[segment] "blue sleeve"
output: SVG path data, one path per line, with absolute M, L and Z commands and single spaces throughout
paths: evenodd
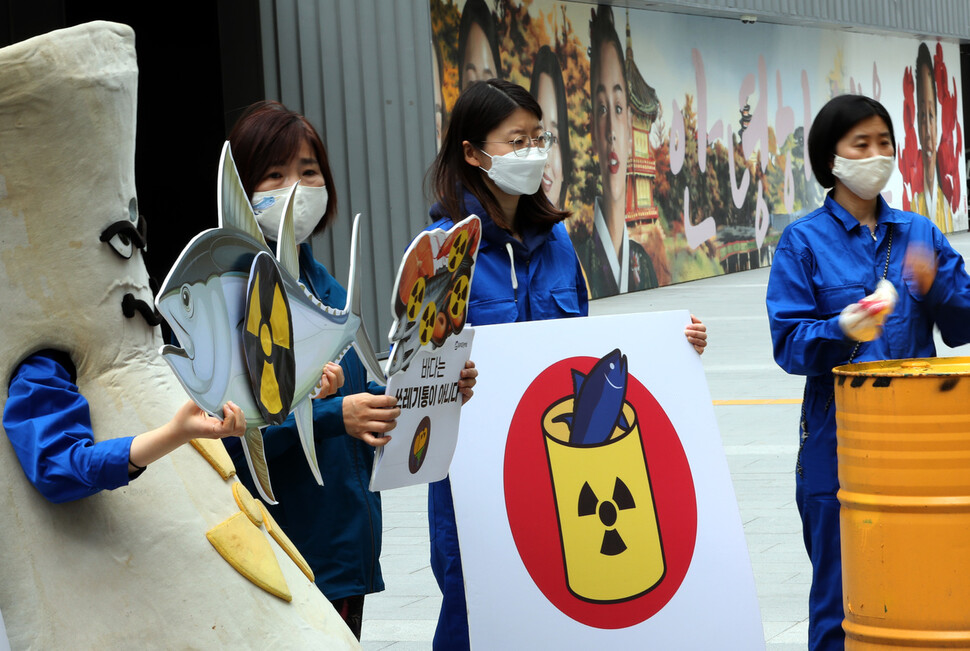
M 589 310 L 589 299 L 587 286 L 585 276 L 583 272 L 582 266 L 577 254 L 575 257 L 576 277 L 575 281 L 576 285 L 580 312 L 580 316 L 588 316 Z
M 838 324 L 838 315 L 819 319 L 820 311 L 816 301 L 812 272 L 812 262 L 808 254 L 780 244 L 773 258 L 767 290 L 766 302 L 775 361 L 789 374 L 815 376 L 826 374 L 848 358 L 855 343 L 844 336 Z
M 932 319 L 939 328 L 943 341 L 952 348 L 970 342 L 970 277 L 965 268 L 963 257 L 953 249 L 940 231 L 934 228 L 934 248 L 936 252 L 938 268 L 933 284 L 923 301 Z
M 3 426 L 27 477 L 42 495 L 52 502 L 59 503 L 84 498 L 105 489 L 112 489 L 129 484 L 128 461 L 132 436 L 94 442 L 88 404 L 72 382 L 67 369 L 48 357 L 34 354 L 16 369 L 10 384 L 8 398 L 4 406 Z

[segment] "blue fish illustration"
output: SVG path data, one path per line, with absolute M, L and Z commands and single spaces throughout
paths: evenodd
M 569 444 L 589 446 L 602 444 L 609 440 L 617 426 L 624 430 L 629 428 L 623 413 L 628 377 L 627 357 L 618 349 L 614 349 L 595 364 L 587 375 L 573 369 L 574 397 L 573 413 L 563 417 L 570 426 Z
M 279 296 L 271 303 L 273 321 L 282 320 L 291 327 L 283 342 L 292 364 L 285 367 L 292 398 L 282 398 L 282 418 L 293 411 L 304 451 L 317 482 L 323 485 L 314 447 L 311 399 L 326 363 L 340 358 L 352 344 L 357 349 L 361 359 L 373 377 L 383 379 L 383 371 L 361 321 L 358 265 L 358 214 L 352 231 L 350 274 L 346 307 L 338 311 L 322 304 L 299 283 L 299 261 L 292 216 L 294 187 L 289 196 L 277 240 L 278 246 L 275 258 L 265 242 L 236 170 L 227 141 L 223 149 L 218 187 L 219 227 L 201 232 L 189 242 L 163 283 L 155 302 L 158 310 L 165 317 L 182 347 L 165 345 L 160 352 L 190 396 L 205 411 L 220 418 L 222 405 L 231 399 L 243 410 L 248 425 L 243 445 L 247 460 L 262 498 L 275 503 L 264 455 L 260 428 L 269 424 L 261 409 L 267 385 L 253 386 L 243 332 L 255 322 L 247 320 L 247 298 L 257 256 L 273 260 L 278 266 Z M 282 348 L 279 337 L 268 339 L 265 335 L 262 340 L 270 348 Z M 285 365 L 266 363 L 266 367 L 278 374 Z

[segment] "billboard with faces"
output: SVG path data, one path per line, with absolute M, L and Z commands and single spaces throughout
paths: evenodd
M 826 192 L 813 177 L 806 144 L 814 115 L 831 97 L 846 93 L 864 94 L 884 104 L 893 120 L 897 165 L 883 195 L 892 207 L 921 213 L 947 232 L 967 229 L 967 214 L 958 44 L 824 29 L 767 24 L 583 3 L 535 0 L 431 0 L 436 124 L 440 134 L 447 128 L 449 112 L 462 88 L 477 80 L 500 76 L 532 91 L 543 111 L 543 124 L 555 137 L 540 189 L 552 203 L 571 212 L 566 224 L 595 298 L 769 265 L 780 233 L 787 224 L 821 206 Z

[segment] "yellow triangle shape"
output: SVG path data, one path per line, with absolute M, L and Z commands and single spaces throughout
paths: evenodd
M 274 295 L 272 308 L 270 318 L 270 326 L 272 330 L 274 344 L 288 349 L 290 348 L 289 327 L 288 311 L 286 302 L 280 290 L 278 283 L 274 288 Z
M 260 501 L 254 500 L 262 512 L 263 522 L 267 531 L 277 543 L 311 582 L 314 582 L 314 574 L 308 563 L 292 542 L 286 535 L 272 517 L 270 513 Z
M 270 414 L 278 414 L 282 409 L 282 405 L 279 386 L 275 378 L 273 366 L 269 363 L 264 361 L 261 377 L 260 398 L 263 405 Z
M 259 272 L 257 271 L 255 278 L 251 285 L 249 312 L 249 316 L 246 327 L 247 332 L 254 336 L 259 337 L 259 326 L 261 319 L 261 314 L 258 297 L 259 289 Z
M 258 527 L 263 524 L 263 520 L 262 511 L 259 504 L 248 490 L 242 483 L 237 481 L 232 486 L 233 495 L 236 502 L 240 509 L 249 519 L 252 523 Z
M 219 474 L 222 479 L 228 479 L 236 474 L 236 470 L 231 458 L 221 440 L 209 439 L 192 439 L 191 444 L 203 457 Z
M 206 532 L 206 537 L 224 559 L 243 576 L 262 589 L 286 601 L 291 602 L 292 597 L 271 545 L 260 529 L 255 526 L 244 513 L 239 512 Z

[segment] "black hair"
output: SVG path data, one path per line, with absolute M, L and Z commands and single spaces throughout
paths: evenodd
M 477 24 L 483 31 L 490 48 L 496 68 L 494 72 L 496 76 L 501 74 L 501 63 L 499 50 L 497 26 L 495 16 L 488 8 L 484 0 L 468 0 L 462 10 L 459 26 L 457 59 L 459 76 L 458 83 L 459 92 L 463 88 L 464 72 L 464 57 L 469 33 L 472 26 Z
M 558 139 L 562 162 L 562 173 L 563 177 L 558 204 L 561 208 L 564 204 L 566 195 L 572 172 L 572 155 L 569 140 L 569 134 L 568 113 L 566 101 L 565 86 L 559 61 L 548 45 L 543 45 L 539 50 L 536 56 L 531 77 L 530 86 L 531 94 L 538 99 L 538 90 L 541 74 L 549 75 L 553 85 L 557 109 L 556 117 L 559 134 Z
M 925 42 L 921 42 L 918 49 L 915 71 L 915 82 L 917 97 L 918 100 L 922 95 L 920 79 L 921 77 L 921 68 L 925 68 L 929 73 L 934 99 L 934 103 L 937 99 L 937 92 L 932 59 L 929 49 Z
M 823 188 L 832 188 L 836 181 L 831 169 L 837 143 L 858 123 L 873 116 L 881 117 L 887 126 L 894 153 L 896 145 L 891 117 L 883 105 L 875 100 L 861 95 L 845 94 L 834 98 L 823 106 L 812 123 L 808 138 L 809 157 L 815 177 Z
M 460 94 L 452 110 L 448 127 L 442 139 L 442 145 L 429 171 L 429 184 L 434 195 L 441 203 L 446 212 L 457 222 L 464 214 L 463 188 L 475 196 L 490 216 L 502 214 L 500 206 L 485 182 L 485 175 L 480 168 L 469 164 L 465 159 L 463 142 L 467 141 L 478 146 L 485 142 L 489 133 L 517 109 L 522 108 L 534 114 L 539 121 L 542 116 L 541 108 L 531 94 L 519 85 L 499 79 L 474 82 Z M 520 196 L 513 228 L 519 233 L 526 224 L 553 224 L 569 216 L 570 212 L 557 209 L 547 198 L 540 187 L 534 194 Z
M 591 10 L 591 18 L 589 27 L 590 33 L 590 47 L 589 52 L 590 68 L 590 84 L 591 94 L 595 94 L 600 72 L 600 62 L 602 46 L 608 43 L 615 48 L 620 63 L 625 87 L 626 85 L 626 74 L 624 50 L 615 28 L 613 13 L 610 6 L 601 4 L 596 8 Z

